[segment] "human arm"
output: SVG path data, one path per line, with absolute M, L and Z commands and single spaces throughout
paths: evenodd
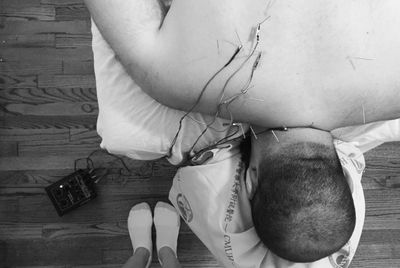
M 206 115 L 197 113 L 190 113 L 183 121 L 179 133 L 174 143 L 173 140 L 178 131 L 180 122 L 186 112 L 176 110 L 161 104 L 150 97 L 136 84 L 119 61 L 115 53 L 104 39 L 92 20 L 92 44 L 96 82 L 96 89 L 99 106 L 99 113 L 97 121 L 97 131 L 102 138 L 101 147 L 112 153 L 123 155 L 136 159 L 147 160 L 168 156 L 168 160 L 173 164 L 179 164 L 191 150 L 198 151 L 223 139 L 228 133 L 226 126 L 227 120 L 217 119 L 201 137 L 197 140 L 208 124 L 212 119 Z
M 117 54 L 119 59 L 132 77 L 140 87 L 146 86 L 146 79 L 148 71 L 151 67 L 153 59 L 153 53 L 157 48 L 157 40 L 160 27 L 165 13 L 163 5 L 157 0 L 137 0 L 133 1 L 119 0 L 107 1 L 109 0 L 85 0 L 85 3 L 89 10 L 92 17 L 100 31 L 110 45 Z

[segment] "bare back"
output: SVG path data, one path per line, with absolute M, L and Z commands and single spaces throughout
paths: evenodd
M 151 71 L 147 74 L 151 86 L 144 88 L 152 97 L 173 108 L 198 111 L 221 116 L 266 127 L 287 126 L 311 126 L 328 130 L 341 126 L 357 124 L 400 117 L 400 2 L 396 0 L 379 1 L 375 0 L 308 1 L 304 0 L 261 1 L 227 0 L 220 1 L 174 0 L 160 31 Z

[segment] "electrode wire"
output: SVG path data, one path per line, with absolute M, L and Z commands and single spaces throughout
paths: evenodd
M 200 139 L 215 121 L 219 114 L 221 110 L 221 106 L 225 104 L 223 100 L 225 93 L 226 88 L 231 80 L 245 65 L 254 54 L 258 46 L 260 41 L 260 37 L 261 25 L 271 17 L 267 16 L 262 22 L 258 23 L 256 32 L 255 36 L 256 40 L 256 43 L 253 48 L 251 52 L 236 70 L 229 76 L 224 85 L 220 93 L 220 100 L 217 106 L 217 110 L 214 116 L 214 119 L 209 123 L 196 140 L 190 150 L 194 150 L 193 149 Z M 245 85 L 240 91 L 241 92 L 234 96 L 233 97 L 226 106 L 226 108 L 230 115 L 231 119 L 231 126 L 233 122 L 233 117 L 228 106 L 236 99 L 240 96 L 247 93 L 250 84 L 253 78 L 254 73 L 258 66 L 263 52 L 259 52 L 254 63 L 253 64 L 249 79 L 248 80 Z M 240 42 L 241 42 L 240 38 L 236 30 L 235 32 L 236 34 Z M 242 44 L 239 46 L 242 47 Z
M 179 122 L 179 126 L 176 134 L 175 135 L 170 148 L 169 151 L 169 155 L 172 155 L 172 149 L 176 142 L 182 127 L 182 123 L 184 119 L 188 114 L 192 112 L 199 103 L 205 91 L 209 85 L 215 78 L 215 77 L 223 71 L 227 66 L 231 64 L 231 63 L 242 49 L 242 45 L 241 45 L 239 46 L 238 46 L 233 54 L 227 62 L 209 79 L 203 87 L 196 101 L 192 107 L 183 115 Z M 215 121 L 214 119 L 213 122 Z

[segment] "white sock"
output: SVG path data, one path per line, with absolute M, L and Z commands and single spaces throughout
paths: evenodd
M 150 207 L 147 203 L 140 203 L 131 208 L 128 219 L 128 228 L 133 248 L 133 253 L 137 248 L 142 247 L 148 249 L 151 255 L 152 251 L 152 247 L 151 230 L 153 222 L 152 215 Z
M 154 222 L 156 229 L 156 241 L 157 251 L 159 254 L 160 249 L 166 246 L 171 248 L 177 257 L 176 250 L 177 252 L 177 240 L 179 232 L 180 224 L 180 218 L 174 207 L 166 203 L 162 202 L 158 202 L 155 208 L 154 213 Z

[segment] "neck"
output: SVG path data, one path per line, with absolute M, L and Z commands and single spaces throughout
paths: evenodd
M 308 151 L 307 148 L 310 144 L 318 144 L 323 145 L 329 148 L 333 148 L 333 138 L 330 132 L 311 128 L 289 128 L 285 131 L 279 130 L 274 130 L 268 129 L 257 135 L 258 139 L 252 138 L 252 152 L 253 158 L 261 158 L 261 155 L 269 154 L 270 155 L 283 150 L 289 150 L 293 144 L 298 144 L 299 147 L 304 146 L 303 150 Z M 334 152 L 334 150 L 326 150 L 330 151 Z
M 255 126 L 252 126 L 256 135 L 264 136 L 266 135 L 275 134 L 276 138 L 282 143 L 287 142 L 310 142 L 326 144 L 327 145 L 332 144 L 333 140 L 333 137 L 330 131 L 327 131 L 311 127 L 293 127 L 287 128 L 285 127 L 269 129 L 264 128 Z
M 279 136 L 279 142 L 283 143 L 290 142 L 288 143 L 303 142 L 310 142 L 333 146 L 333 138 L 330 132 L 322 130 L 311 128 L 288 128 L 287 131 L 274 131 L 277 136 Z

